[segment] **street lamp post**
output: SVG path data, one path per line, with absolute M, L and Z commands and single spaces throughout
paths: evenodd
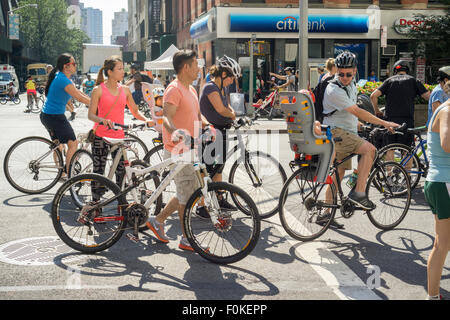
M 250 43 L 250 55 L 249 76 L 249 100 L 247 113 L 251 116 L 253 115 L 253 96 L 254 92 L 253 88 L 254 84 L 253 78 L 254 70 L 254 42 L 256 39 L 256 34 L 252 34 L 251 36 Z
M 39 4 L 35 3 L 31 3 L 33 4 L 26 4 L 22 6 L 18 7 L 8 11 L 7 17 L 6 30 L 7 35 L 7 39 L 10 39 L 10 31 L 9 24 L 10 20 L 9 16 L 15 11 L 22 8 L 30 6 L 31 7 L 37 8 Z M 7 55 L 7 64 L 10 64 L 10 55 Z
M 299 0 L 299 61 L 299 89 L 308 89 L 308 76 L 309 72 L 308 63 L 308 0 Z

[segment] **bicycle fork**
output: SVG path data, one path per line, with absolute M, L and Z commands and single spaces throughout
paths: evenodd
M 201 187 L 201 193 L 202 193 L 206 208 L 210 211 L 210 215 L 213 225 L 217 227 L 221 225 L 220 221 L 218 219 L 218 209 L 220 208 L 216 193 L 214 192 L 208 193 L 208 184 L 212 182 L 211 178 L 210 178 L 205 165 L 197 162 L 194 166 L 194 170 Z

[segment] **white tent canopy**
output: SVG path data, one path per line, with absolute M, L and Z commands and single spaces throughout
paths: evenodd
M 179 49 L 175 46 L 172 44 L 158 59 L 151 61 L 146 61 L 144 65 L 144 69 L 147 70 L 173 70 L 173 65 L 172 60 L 173 56 Z M 205 64 L 204 59 L 198 59 L 198 61 L 199 67 L 203 67 Z

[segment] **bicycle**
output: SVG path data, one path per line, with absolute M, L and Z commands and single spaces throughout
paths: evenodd
M 408 128 L 407 132 L 414 135 L 414 140 L 419 143 L 417 145 L 409 146 L 403 144 L 397 143 L 390 144 L 385 146 L 380 149 L 379 154 L 381 158 L 385 159 L 389 151 L 393 152 L 393 160 L 406 168 L 406 170 L 410 177 L 411 183 L 411 189 L 416 188 L 422 176 L 426 178 L 429 168 L 429 161 L 426 153 L 427 145 L 427 140 L 422 138 L 421 133 L 427 130 L 426 125 L 421 127 L 413 128 Z
M 12 97 L 8 95 L 5 95 L 0 97 L 0 104 L 2 104 L 4 105 L 9 101 L 13 102 L 15 104 L 20 104 L 21 102 L 21 100 L 18 95 L 13 95 Z
M 259 214 L 262 219 L 268 218 L 274 215 L 278 212 L 278 200 L 276 195 L 282 187 L 287 178 L 285 171 L 280 163 L 273 157 L 269 154 L 261 151 L 248 151 L 248 145 L 249 141 L 248 136 L 243 136 L 239 129 L 243 127 L 250 127 L 257 118 L 255 117 L 251 119 L 247 118 L 242 118 L 232 123 L 232 126 L 235 130 L 229 134 L 228 142 L 236 141 L 238 143 L 227 152 L 225 159 L 230 159 L 233 154 L 240 152 L 240 156 L 232 165 L 228 175 L 228 181 L 229 183 L 238 185 L 248 193 L 256 203 L 259 209 Z M 163 145 L 161 144 L 150 150 L 143 160 L 150 164 L 160 163 L 163 158 Z M 225 166 L 226 161 L 223 163 L 218 163 L 214 165 L 210 175 L 211 178 Z M 233 201 L 241 210 L 245 210 L 240 204 L 237 198 L 231 195 Z M 268 191 L 272 191 L 271 195 Z
M 182 224 L 188 240 L 192 247 L 200 256 L 214 263 L 225 264 L 236 262 L 250 254 L 258 240 L 260 232 L 260 220 L 257 207 L 251 198 L 240 188 L 225 182 L 212 182 L 206 172 L 205 165 L 200 163 L 193 147 L 199 142 L 207 139 L 207 134 L 202 134 L 199 138 L 191 141 L 191 150 L 180 155 L 172 157 L 156 165 L 142 169 L 127 167 L 125 177 L 127 184 L 124 190 L 102 175 L 94 174 L 86 174 L 78 175 L 70 179 L 59 188 L 53 201 L 51 216 L 55 230 L 60 238 L 73 249 L 86 253 L 95 253 L 109 248 L 120 239 L 126 229 L 133 229 L 133 233 L 126 234 L 128 238 L 135 242 L 139 241 L 139 228 L 148 219 L 150 206 L 159 198 L 166 187 L 185 166 L 194 166 L 196 176 L 201 187 L 194 191 L 187 203 Z M 161 174 L 168 167 L 171 172 L 165 177 L 144 204 L 139 204 L 136 188 L 144 182 Z M 218 204 L 217 194 L 219 190 L 224 197 L 232 193 L 241 198 L 247 210 L 246 213 L 221 209 Z M 210 219 L 200 218 L 195 213 L 197 204 L 203 199 L 210 215 Z M 76 186 L 78 194 L 83 200 L 83 207 L 74 201 L 70 190 Z M 131 191 L 134 202 L 128 203 L 125 196 Z
M 335 158 L 325 184 L 316 181 L 316 174 L 317 164 L 311 156 L 305 155 L 290 163 L 291 168 L 294 172 L 285 183 L 280 194 L 279 206 L 280 220 L 283 227 L 290 236 L 301 241 L 310 241 L 322 236 L 329 227 L 335 216 L 337 210 L 339 209 L 342 217 L 348 219 L 357 211 L 364 211 L 373 225 L 381 230 L 391 230 L 400 224 L 408 212 L 411 200 L 411 186 L 405 169 L 396 162 L 383 162 L 377 153 L 366 186 L 366 194 L 376 204 L 377 208 L 373 210 L 365 210 L 356 206 L 344 195 L 341 185 L 342 179 L 339 175 L 337 168 L 346 161 L 358 155 L 353 153 L 338 162 Z M 369 138 L 387 129 L 376 128 L 370 133 Z M 332 197 L 325 197 L 328 186 Z M 336 174 L 337 188 L 332 179 L 333 174 Z M 300 168 L 294 170 L 295 166 Z M 389 217 L 394 219 L 388 221 Z

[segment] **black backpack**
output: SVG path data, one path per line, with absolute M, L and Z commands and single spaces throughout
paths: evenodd
M 330 116 L 336 112 L 337 110 L 332 111 L 331 113 L 325 114 L 323 112 L 323 101 L 326 88 L 330 82 L 338 86 L 346 91 L 347 95 L 349 95 L 347 88 L 342 86 L 334 77 L 330 76 L 322 80 L 315 88 L 313 92 L 316 100 L 314 105 L 315 109 L 315 118 L 322 123 L 325 116 Z

